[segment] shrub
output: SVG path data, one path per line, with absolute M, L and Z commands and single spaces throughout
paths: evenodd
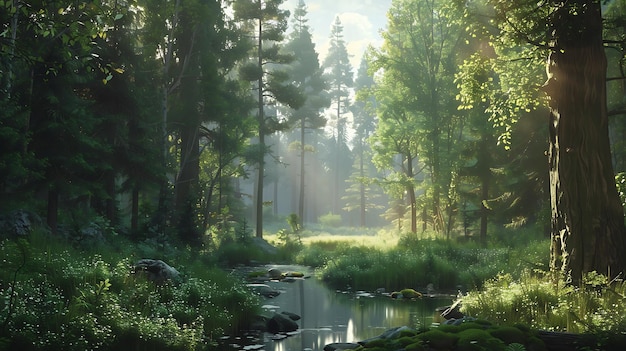
M 333 214 L 329 212 L 328 214 L 323 215 L 318 218 L 318 220 L 323 226 L 334 227 L 340 227 L 342 222 L 341 215 L 337 214 Z

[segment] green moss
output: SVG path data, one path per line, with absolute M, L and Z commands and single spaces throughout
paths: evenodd
M 489 332 L 492 336 L 502 340 L 505 344 L 509 344 L 514 343 L 524 344 L 526 340 L 526 337 L 523 332 L 519 329 L 515 327 L 508 327 L 504 326 L 506 327 L 502 327 L 489 330 Z
M 529 337 L 526 343 L 524 344 L 527 346 L 527 350 L 530 351 L 547 351 L 547 348 L 542 340 L 538 338 L 533 336 L 534 337 Z
M 387 341 L 384 339 L 376 339 L 364 344 L 365 348 L 370 349 L 372 348 L 385 346 Z
M 468 329 L 459 333 L 459 337 L 456 350 L 460 351 L 487 350 L 493 351 L 506 350 L 506 345 L 500 340 L 491 336 L 491 334 L 484 330 L 476 329 Z
M 420 339 L 431 348 L 438 349 L 449 349 L 453 348 L 456 344 L 459 338 L 456 334 L 446 333 L 439 330 L 434 329 L 417 335 L 416 338 Z
M 407 351 L 425 351 L 428 349 L 420 342 L 416 342 L 406 346 L 404 349 Z

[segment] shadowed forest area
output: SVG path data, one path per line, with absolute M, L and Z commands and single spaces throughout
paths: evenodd
M 330 2 L 319 0 L 79 0 L 0 0 L 0 254 L 4 268 L 0 274 L 0 350 L 214 350 L 223 335 L 248 330 L 264 302 L 232 268 L 292 263 L 310 268 L 327 287 L 344 291 L 408 291 L 453 294 L 470 324 L 407 331 L 397 340 L 360 345 L 358 350 L 600 350 L 623 349 L 626 329 L 626 229 L 624 218 L 626 179 L 626 0 L 537 1 L 517 0 L 391 0 L 379 46 L 370 45 L 355 68 L 340 14 L 326 20 L 331 31 L 321 56 L 309 18 Z

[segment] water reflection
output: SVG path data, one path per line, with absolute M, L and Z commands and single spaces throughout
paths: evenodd
M 322 350 L 326 344 L 334 343 L 355 342 L 377 336 L 388 329 L 405 325 L 414 328 L 431 325 L 433 318 L 433 312 L 436 307 L 452 303 L 450 299 L 438 299 L 424 298 L 416 301 L 404 300 L 394 300 L 388 297 L 332 291 L 314 278 L 299 279 L 294 282 L 269 282 L 270 287 L 282 291 L 279 296 L 265 301 L 266 310 L 280 312 L 285 311 L 295 313 L 303 317 L 298 322 L 300 327 L 299 332 L 281 340 L 271 340 L 271 334 L 266 334 L 262 342 L 264 351 L 313 351 Z

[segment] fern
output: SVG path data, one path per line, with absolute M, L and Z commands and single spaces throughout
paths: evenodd
M 508 345 L 506 349 L 508 351 L 526 351 L 526 349 L 524 345 L 519 343 L 512 343 Z

